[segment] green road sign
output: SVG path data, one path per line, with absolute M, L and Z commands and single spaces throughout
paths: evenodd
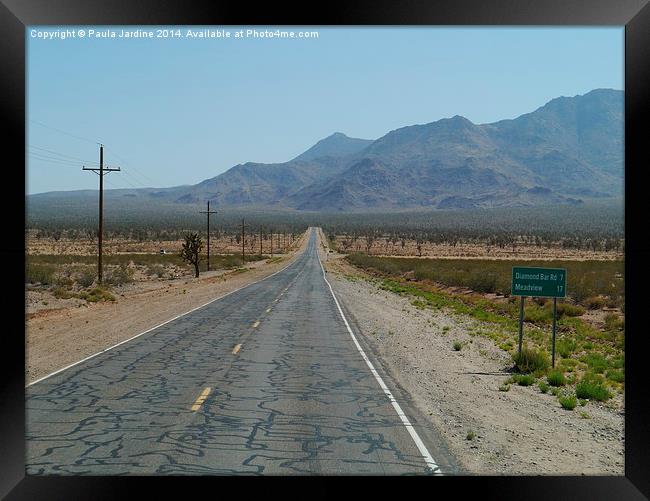
M 513 267 L 512 272 L 512 280 L 511 295 L 516 296 L 543 297 L 566 297 L 566 269 L 560 269 L 523 267 Z

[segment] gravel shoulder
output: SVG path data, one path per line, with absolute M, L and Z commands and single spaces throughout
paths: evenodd
M 563 409 L 555 396 L 541 393 L 536 386 L 526 387 L 512 385 L 507 392 L 499 391 L 499 386 L 511 375 L 508 371 L 512 364 L 507 353 L 495 346 L 491 340 L 468 334 L 481 326 L 480 322 L 470 317 L 443 311 L 417 308 L 406 298 L 381 289 L 368 277 L 342 260 L 343 255 L 329 252 L 323 262 L 330 281 L 339 299 L 354 318 L 360 334 L 372 348 L 384 370 L 411 396 L 414 405 L 438 429 L 464 470 L 472 474 L 499 475 L 624 475 L 624 413 L 594 402 L 570 411 Z M 460 352 L 453 349 L 454 340 L 464 343 Z M 475 432 L 475 439 L 467 440 L 469 431 Z
M 25 334 L 26 366 L 26 384 L 129 338 L 223 295 L 266 277 L 287 266 L 306 246 L 308 240 L 303 233 L 293 252 L 276 259 L 247 264 L 245 271 L 219 270 L 201 274 L 199 278 L 187 278 L 131 284 L 116 291 L 116 302 L 87 303 L 78 299 L 54 300 L 49 296 L 48 309 L 34 307 L 41 302 L 37 292 L 26 291 L 26 329 Z

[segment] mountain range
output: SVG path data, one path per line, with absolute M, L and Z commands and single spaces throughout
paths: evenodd
M 375 140 L 352 138 L 336 131 L 290 161 L 275 164 L 249 163 L 239 164 L 216 176 L 196 184 L 159 189 L 106 190 L 107 198 L 124 197 L 144 203 L 156 200 L 177 204 L 202 204 L 209 200 L 214 207 L 237 207 L 276 208 L 315 211 L 346 211 L 421 208 L 452 209 L 579 204 L 591 199 L 623 198 L 624 146 L 623 90 L 597 89 L 583 95 L 556 98 L 536 110 L 513 119 L 478 125 L 461 116 L 396 129 Z M 89 203 L 95 204 L 96 191 L 86 190 L 75 192 L 53 192 L 29 196 L 28 200 L 55 201 L 60 197 L 89 197 Z

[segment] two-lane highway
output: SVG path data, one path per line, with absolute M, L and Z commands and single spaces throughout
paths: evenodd
M 420 474 L 453 473 L 452 462 L 434 437 L 436 433 L 417 422 L 378 365 L 367 355 L 332 293 L 318 256 L 316 231 L 312 229 L 306 251 L 285 269 L 70 368 L 28 386 L 26 403 L 27 421 L 27 474 L 131 474 L 135 475 L 168 474 Z

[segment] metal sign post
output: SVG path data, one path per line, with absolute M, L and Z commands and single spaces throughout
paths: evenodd
M 552 366 L 554 369 L 555 365 L 555 352 L 556 330 L 556 313 L 557 299 L 555 296 L 553 299 L 553 321 L 552 344 Z
M 524 309 L 524 305 L 525 297 L 521 296 L 520 300 L 519 323 L 519 336 L 518 351 L 520 357 L 521 355 L 523 335 L 523 329 Z
M 525 297 L 553 297 L 553 322 L 552 345 L 552 366 L 555 367 L 555 346 L 556 336 L 557 302 L 557 297 L 566 297 L 566 269 L 537 268 L 527 267 L 512 267 L 511 295 L 516 296 L 521 296 L 519 322 L 519 355 L 521 355 L 523 334 L 524 303 Z

